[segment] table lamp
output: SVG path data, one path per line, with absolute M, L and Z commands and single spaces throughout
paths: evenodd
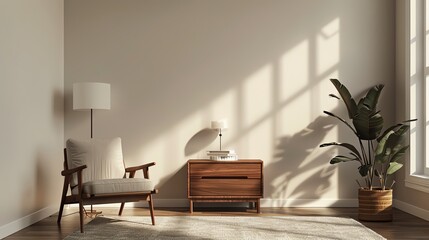
M 211 128 L 219 131 L 220 145 L 220 150 L 222 150 L 222 140 L 221 142 L 222 134 L 222 129 L 227 129 L 228 127 L 227 121 L 223 119 L 221 120 L 211 121 Z

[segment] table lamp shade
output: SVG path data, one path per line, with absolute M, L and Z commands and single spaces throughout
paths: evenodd
M 226 120 L 218 120 L 214 121 L 211 121 L 211 128 L 214 129 L 224 129 L 228 128 L 228 124 Z
M 86 109 L 110 109 L 111 106 L 110 101 L 110 84 L 105 83 L 87 82 L 83 82 L 79 83 L 73 83 L 73 110 Z

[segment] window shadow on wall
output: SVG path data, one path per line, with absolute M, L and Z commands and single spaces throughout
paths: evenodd
M 335 168 L 329 165 L 329 156 L 322 154 L 316 157 L 308 158 L 315 150 L 330 130 L 334 127 L 328 117 L 319 117 L 304 129 L 292 136 L 286 136 L 279 138 L 274 157 L 273 162 L 264 167 L 264 171 L 270 174 L 266 178 L 270 179 L 265 186 L 266 192 L 271 194 L 267 196 L 276 199 L 290 199 L 286 204 L 295 205 L 293 203 L 303 205 L 321 198 L 326 192 L 332 188 L 332 178 L 336 172 Z M 284 206 L 286 202 L 278 203 L 278 206 Z

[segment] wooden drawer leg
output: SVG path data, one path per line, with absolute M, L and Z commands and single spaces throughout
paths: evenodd
M 257 210 L 257 213 L 261 213 L 260 208 L 260 199 L 258 199 L 257 202 L 255 202 Z
M 189 209 L 191 214 L 192 212 L 193 214 L 193 206 L 194 208 L 193 204 L 194 206 L 193 200 L 189 200 L 190 205 L 190 209 Z

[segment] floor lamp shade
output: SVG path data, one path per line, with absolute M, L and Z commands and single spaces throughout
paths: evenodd
M 110 101 L 110 84 L 105 83 L 88 82 L 84 82 L 80 83 L 73 83 L 73 110 L 86 109 L 110 109 L 111 106 Z
M 86 109 L 90 110 L 91 115 L 90 135 L 93 139 L 93 109 L 105 109 L 107 110 L 111 108 L 110 101 L 110 84 L 105 83 L 85 82 L 80 83 L 73 83 L 73 109 L 75 110 Z

